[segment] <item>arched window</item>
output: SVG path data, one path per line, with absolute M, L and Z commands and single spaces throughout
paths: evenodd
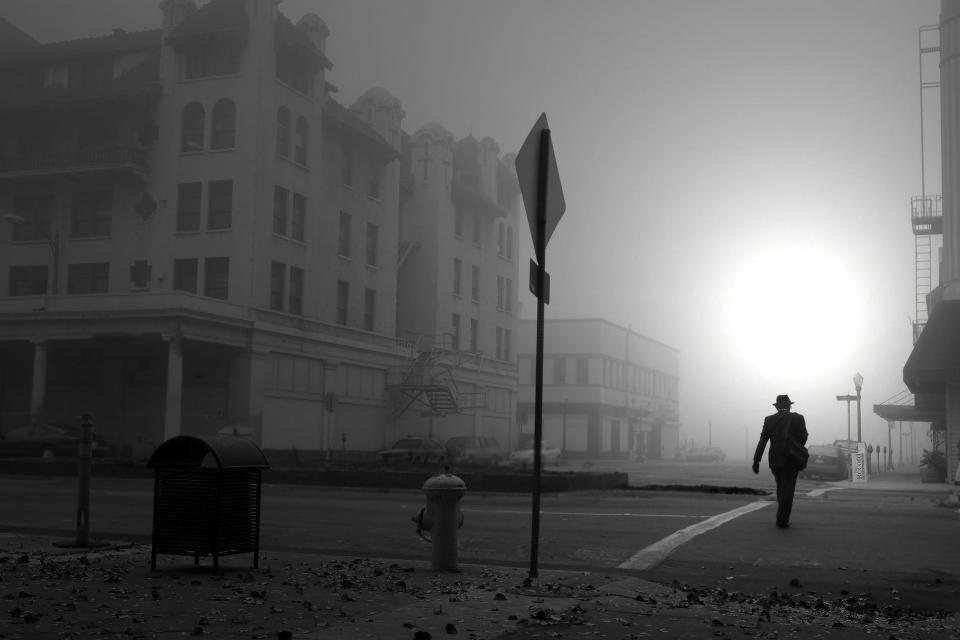
M 508 226 L 506 232 L 505 253 L 505 257 L 509 260 L 513 260 L 513 234 L 514 236 L 513 228 Z
M 284 157 L 289 157 L 290 141 L 290 115 L 289 110 L 285 107 L 280 107 L 277 116 L 277 137 L 276 139 L 277 145 L 276 154 Z
M 497 245 L 498 249 L 498 255 L 502 257 L 505 255 L 505 224 L 501 221 L 498 226 L 498 241 Z
M 204 146 L 205 111 L 203 106 L 197 102 L 191 102 L 185 106 L 182 112 L 181 127 L 181 144 L 180 151 L 185 152 L 202 151 Z
M 231 149 L 235 147 L 236 124 L 236 108 L 234 102 L 229 99 L 225 98 L 218 101 L 213 108 L 212 115 L 211 149 Z
M 294 148 L 294 161 L 299 164 L 306 166 L 308 164 L 307 160 L 308 156 L 308 142 L 309 126 L 305 117 L 299 116 L 296 121 L 295 129 Z

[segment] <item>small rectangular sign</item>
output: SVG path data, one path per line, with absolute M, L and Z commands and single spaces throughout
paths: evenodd
M 851 454 L 852 478 L 853 482 L 867 482 L 866 452 L 864 443 L 858 443 L 858 447 L 856 452 Z
M 531 293 L 537 298 L 541 298 L 540 292 L 538 290 L 538 281 L 539 267 L 535 261 L 531 259 L 530 261 L 529 276 L 529 288 Z M 549 304 L 550 292 L 550 277 L 548 273 L 544 272 L 544 285 L 543 300 L 544 304 Z

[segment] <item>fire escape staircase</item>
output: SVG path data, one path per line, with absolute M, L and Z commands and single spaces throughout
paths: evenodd
M 461 413 L 463 410 L 485 406 L 486 398 L 484 393 L 459 393 L 452 372 L 459 366 L 470 360 L 477 358 L 478 354 L 454 351 L 435 346 L 426 350 L 420 351 L 413 363 L 400 374 L 401 381 L 392 387 L 398 396 L 395 404 L 394 417 L 398 417 L 409 410 L 419 409 L 423 415 L 439 417 L 451 414 Z

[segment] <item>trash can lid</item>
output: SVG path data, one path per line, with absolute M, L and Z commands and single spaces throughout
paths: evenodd
M 459 477 L 450 473 L 446 472 L 431 477 L 426 480 L 422 488 L 424 490 L 456 490 L 465 491 L 466 487 L 465 482 Z
M 151 468 L 161 467 L 166 468 L 176 467 L 185 468 L 211 467 L 221 469 L 254 468 L 269 468 L 269 464 L 261 449 L 251 440 L 239 437 L 218 435 L 214 436 L 198 436 L 183 435 L 170 438 L 156 449 L 150 459 L 147 466 Z

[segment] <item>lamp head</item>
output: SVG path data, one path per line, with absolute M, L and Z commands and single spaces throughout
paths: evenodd
M 863 382 L 863 376 L 858 372 L 854 375 L 853 380 L 854 384 L 858 392 L 861 390 Z
M 3 220 L 11 224 L 22 224 L 25 220 L 22 216 L 15 214 L 11 213 L 7 213 L 2 215 Z

